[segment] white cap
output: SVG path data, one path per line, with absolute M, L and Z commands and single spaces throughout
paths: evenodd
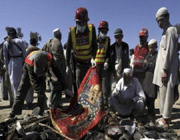
M 124 73 L 129 74 L 127 73 L 132 74 L 133 72 L 134 71 L 130 68 L 125 68 L 123 72 Z
M 53 33 L 56 34 L 60 34 L 61 33 L 59 28 L 57 28 L 53 30 Z
M 162 7 L 157 11 L 156 15 L 156 19 L 162 16 L 162 15 L 169 14 L 168 9 L 166 7 Z
M 155 39 L 151 39 L 148 43 L 148 45 L 151 45 L 156 44 L 157 47 L 157 40 Z

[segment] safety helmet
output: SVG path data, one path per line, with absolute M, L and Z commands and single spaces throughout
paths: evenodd
M 139 36 L 148 36 L 148 30 L 146 28 L 142 28 L 139 33 Z
M 99 24 L 98 30 L 99 29 L 103 28 L 109 30 L 108 26 L 108 22 L 106 21 L 101 21 Z
M 88 21 L 89 20 L 88 16 L 88 12 L 86 8 L 82 7 L 80 7 L 76 10 L 75 15 L 75 21 Z

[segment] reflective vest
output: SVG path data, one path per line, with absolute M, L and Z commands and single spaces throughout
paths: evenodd
M 74 52 L 74 58 L 77 60 L 84 62 L 88 62 L 90 61 L 92 56 L 91 51 L 92 35 L 92 29 L 93 25 L 92 24 L 88 24 L 89 33 L 88 31 L 87 35 L 82 34 L 84 35 L 83 36 L 81 35 L 77 35 L 76 33 L 76 29 L 75 27 L 71 27 L 71 32 L 72 44 Z
M 37 52 L 39 51 L 34 51 L 32 52 L 26 57 L 25 62 L 26 63 L 30 65 L 30 66 L 34 66 L 34 59 L 36 52 Z M 49 62 L 51 66 L 52 64 L 52 55 L 49 53 L 47 53 L 47 60 L 44 61 L 48 61 L 48 64 Z
M 105 60 L 106 53 L 108 46 L 108 40 L 109 42 L 108 37 L 106 37 L 106 41 L 102 43 L 98 43 L 98 49 L 96 53 L 95 62 L 98 64 L 102 64 L 100 65 L 104 64 Z

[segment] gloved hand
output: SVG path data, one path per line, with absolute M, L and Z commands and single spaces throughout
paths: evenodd
M 71 97 L 75 96 L 74 95 L 74 94 L 71 90 L 67 89 L 65 90 L 65 94 L 66 94 Z
M 104 64 L 104 70 L 107 70 L 108 68 L 108 63 L 106 61 Z
M 91 59 L 92 68 L 95 68 L 97 64 L 96 63 L 94 59 Z

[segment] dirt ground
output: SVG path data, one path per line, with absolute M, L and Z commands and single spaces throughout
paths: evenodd
M 179 136 L 180 134 L 180 99 L 174 104 L 173 108 L 172 119 L 171 125 L 170 123 L 170 128 L 171 128 L 176 131 Z M 1 99 L 0 104 L 0 122 L 2 122 L 6 119 L 7 119 L 11 110 L 11 108 L 9 106 L 9 101 L 2 101 Z M 31 110 L 37 106 L 37 95 L 34 95 L 34 97 L 33 104 L 31 109 L 26 109 L 26 102 L 23 108 L 22 115 L 17 115 L 18 118 L 22 118 L 27 114 L 29 114 L 33 111 Z M 160 117 L 158 107 L 158 101 L 157 99 L 155 103 L 156 105 L 156 112 L 157 118 Z M 70 100 L 67 100 L 63 98 L 62 100 L 63 104 L 63 106 L 67 106 L 69 101 Z M 48 92 L 46 93 L 47 97 L 49 97 L 49 93 Z M 179 88 L 180 90 L 180 87 Z

